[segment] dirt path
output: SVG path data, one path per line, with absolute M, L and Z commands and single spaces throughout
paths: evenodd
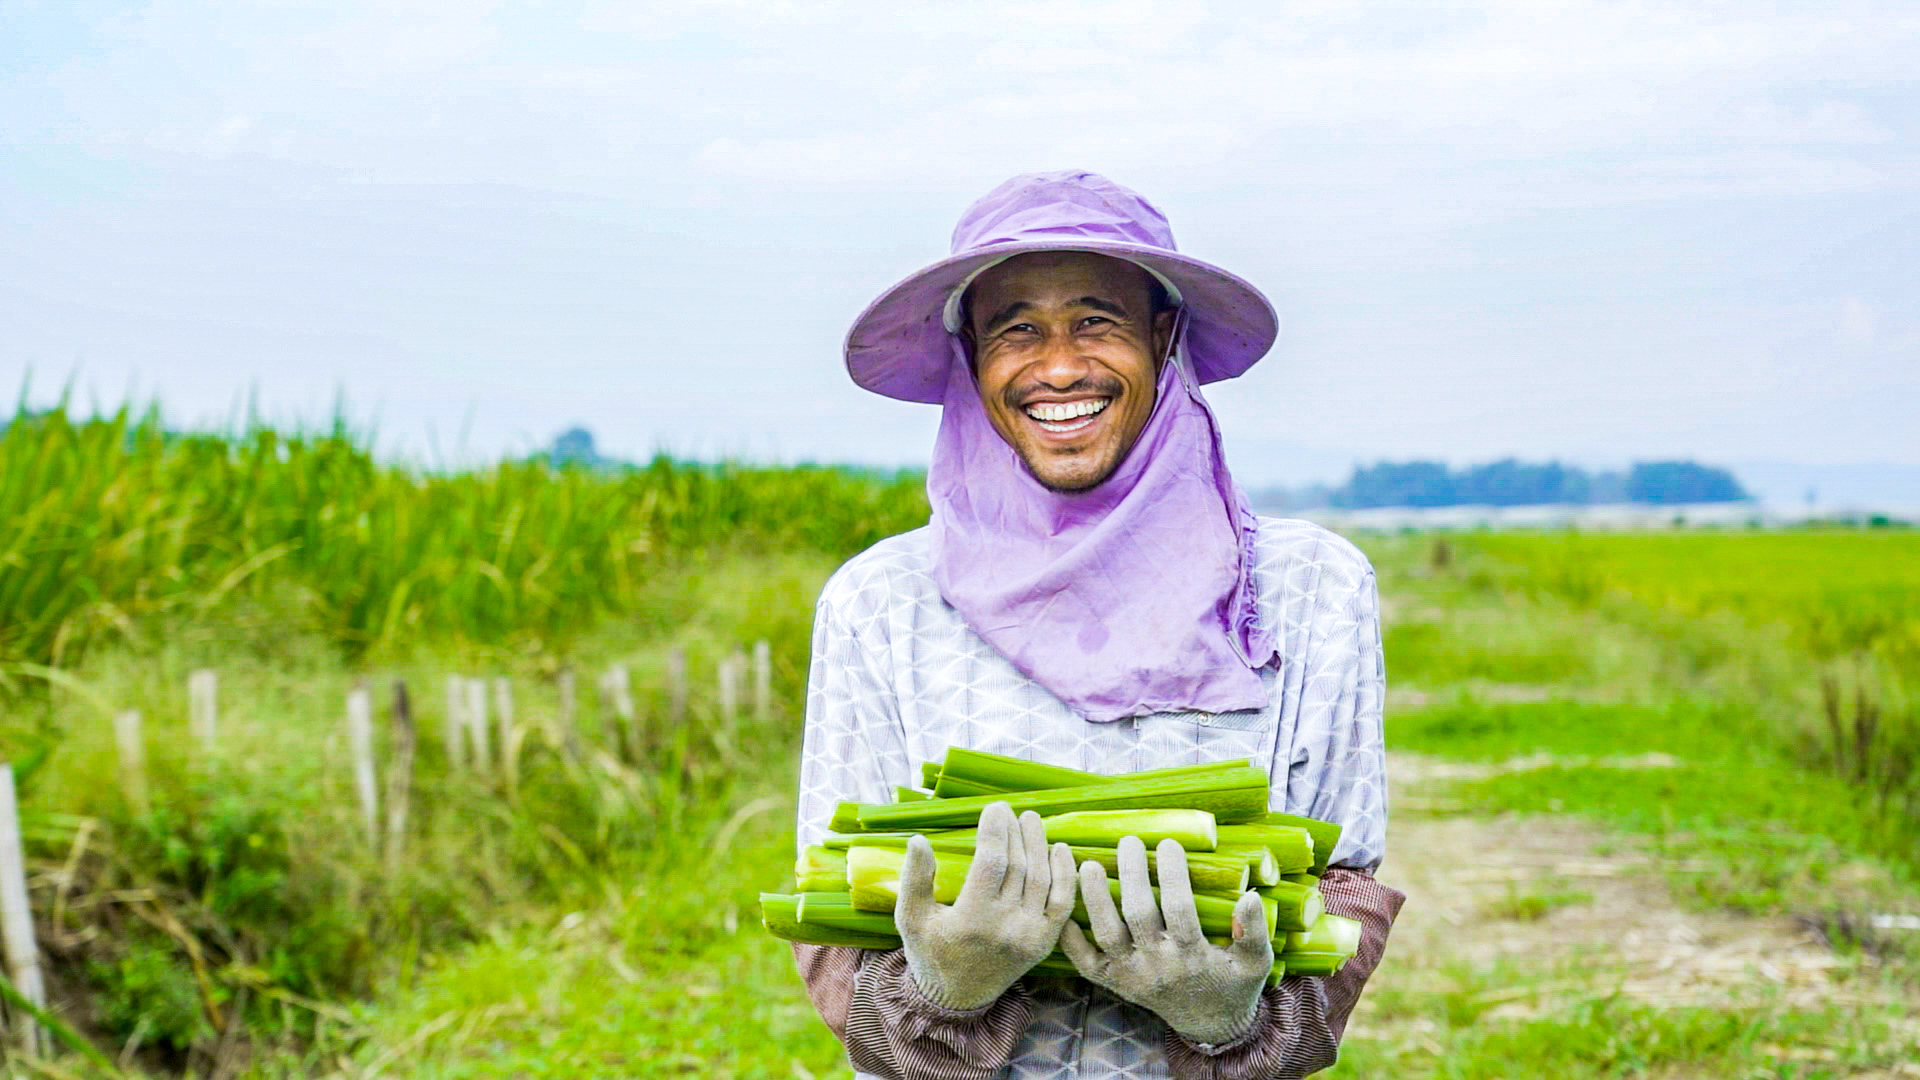
M 1468 766 L 1397 754 L 1391 764 L 1395 801 L 1390 853 L 1381 877 L 1410 896 L 1394 932 L 1380 981 L 1396 992 L 1363 998 L 1353 1034 L 1366 1039 L 1418 1041 L 1435 1028 L 1434 1014 L 1519 1019 L 1616 993 L 1627 1001 L 1663 1006 L 1708 1006 L 1764 999 L 1775 1007 L 1812 1008 L 1846 1002 L 1854 993 L 1835 979 L 1851 961 L 1836 957 L 1814 934 L 1786 918 L 1762 919 L 1683 909 L 1673 901 L 1662 868 L 1628 842 L 1574 819 L 1448 816 L 1450 782 L 1547 764 L 1550 759 L 1532 758 L 1494 766 Z M 1605 762 L 1620 768 L 1661 768 L 1672 761 L 1656 756 Z M 1405 995 L 1441 995 L 1426 1008 L 1410 1007 Z M 1711 865 L 1687 868 L 1711 874 Z

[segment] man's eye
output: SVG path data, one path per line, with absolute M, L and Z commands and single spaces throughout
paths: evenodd
M 1112 321 L 1102 316 L 1091 316 L 1082 320 L 1081 327 L 1095 327 L 1104 324 L 1110 324 Z

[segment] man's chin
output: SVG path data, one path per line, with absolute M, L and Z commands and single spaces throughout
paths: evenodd
M 1073 494 L 1087 491 L 1098 486 L 1112 475 L 1119 463 L 1118 458 L 1102 463 L 1096 463 L 1080 455 L 1058 455 L 1049 460 L 1036 461 L 1034 455 L 1022 453 L 1022 458 L 1030 474 L 1048 491 L 1058 494 Z M 1092 454 L 1092 450 L 1081 454 Z

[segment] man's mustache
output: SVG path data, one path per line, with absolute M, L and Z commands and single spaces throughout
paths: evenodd
M 1023 385 L 1011 385 L 1003 390 L 1002 396 L 1006 408 L 1012 411 L 1021 411 L 1029 399 L 1044 396 L 1066 396 L 1083 395 L 1116 398 L 1124 392 L 1124 386 L 1118 379 L 1111 376 L 1086 377 L 1064 388 L 1033 382 Z

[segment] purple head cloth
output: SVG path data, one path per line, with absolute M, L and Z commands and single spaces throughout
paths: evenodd
M 1271 307 L 1253 286 L 1206 263 L 1176 253 L 1166 218 L 1136 193 L 1094 174 L 1072 172 L 1015 177 L 971 206 L 954 233 L 955 254 L 895 286 L 858 319 L 847 341 L 848 366 L 861 385 L 893 396 L 945 405 L 929 476 L 933 571 L 940 592 L 972 629 L 1021 670 L 1090 721 L 1106 722 L 1167 711 L 1222 712 L 1263 707 L 1267 700 L 1258 670 L 1274 661 L 1273 635 L 1259 624 L 1251 575 L 1255 517 L 1226 469 L 1217 423 L 1199 391 L 1199 383 L 1240 374 L 1265 352 L 1278 330 Z M 1129 259 L 1158 273 L 1184 301 L 1175 359 L 1160 372 L 1155 406 L 1141 436 L 1112 476 L 1086 492 L 1056 493 L 1042 486 L 993 427 L 980 400 L 964 345 L 941 321 L 947 299 L 976 273 L 1007 256 L 1041 250 L 1085 250 Z
M 1110 478 L 1084 493 L 1056 493 L 1042 487 L 990 423 L 956 341 L 947 397 L 928 480 L 934 577 L 943 597 L 1000 653 L 1089 721 L 1106 722 L 1164 711 L 1199 710 L 1213 713 L 1264 707 L 1267 698 L 1257 670 L 1273 659 L 1273 637 L 1259 624 L 1250 576 L 1255 518 L 1226 469 L 1214 418 L 1177 359 L 1160 373 L 1155 409 L 1135 446 Z

